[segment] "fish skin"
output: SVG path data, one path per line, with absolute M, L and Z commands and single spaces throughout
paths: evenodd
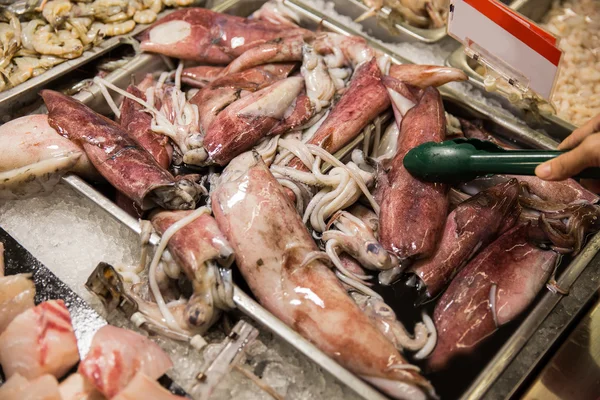
M 303 267 L 302 262 L 308 254 L 319 250 L 292 204 L 288 203 L 286 194 L 257 154 L 256 163 L 246 171 L 228 175 L 231 179 L 223 181 L 212 194 L 213 211 L 217 222 L 233 247 L 238 267 L 255 295 L 264 307 L 339 363 L 355 373 L 366 378 L 404 384 L 418 392 L 431 390 L 430 384 L 419 374 L 413 370 L 389 369 L 392 364 L 407 364 L 395 348 L 371 323 L 347 294 L 335 275 L 324 262 L 318 259 Z M 403 398 L 397 393 L 390 393 L 398 398 Z
M 542 288 L 554 269 L 558 256 L 555 252 L 538 248 L 528 242 L 528 224 L 519 224 L 502 235 L 488 246 L 458 273 L 435 307 L 434 321 L 438 334 L 438 344 L 429 359 L 429 367 L 434 370 L 443 369 L 453 357 L 473 352 L 479 343 L 495 332 L 498 327 L 512 320 L 528 307 Z M 497 285 L 496 294 L 496 319 L 493 313 L 490 301 L 490 292 L 494 284 Z
M 479 248 L 483 248 L 493 240 L 499 232 L 511 228 L 517 220 L 520 210 L 518 199 L 520 189 L 516 179 L 497 185 L 480 193 L 461 203 L 451 212 L 447 218 L 439 246 L 431 258 L 417 261 L 409 270 L 415 273 L 426 286 L 426 293 L 431 298 L 436 296 L 461 269 Z M 512 225 L 508 225 L 504 221 L 510 221 Z
M 236 16 L 219 13 L 203 8 L 185 8 L 174 12 L 156 22 L 140 36 L 141 50 L 160 54 L 185 60 L 190 60 L 205 64 L 222 65 L 227 64 L 249 49 L 275 39 L 304 34 L 310 36 L 315 35 L 311 32 L 301 28 L 292 29 L 265 21 L 247 19 Z M 152 31 L 158 27 L 174 21 L 182 21 L 188 24 L 189 34 L 173 43 L 165 44 L 156 43 L 151 40 Z
M 419 103 L 407 112 L 401 123 L 397 151 L 387 175 L 387 183 L 380 187 L 381 193 L 379 234 L 381 245 L 401 259 L 414 258 L 422 258 L 430 256 L 435 250 L 447 216 L 448 204 L 448 186 L 444 184 L 422 182 L 415 178 L 404 168 L 403 161 L 405 154 L 413 148 L 426 142 L 442 142 L 445 137 L 446 121 L 441 97 L 437 89 L 430 87 L 424 90 Z
M 106 325 L 97 331 L 92 340 L 89 352 L 79 365 L 78 372 L 88 380 L 97 390 L 108 398 L 112 398 L 125 388 L 132 380 L 139 371 L 153 379 L 158 379 L 173 365 L 168 355 L 157 345 L 149 339 L 139 334 L 129 330 L 115 327 L 110 325 Z
M 0 336 L 0 363 L 6 376 L 9 377 L 18 374 L 28 379 L 34 379 L 49 373 L 59 379 L 79 361 L 79 354 L 77 344 L 69 312 L 62 300 L 49 300 L 16 316 Z

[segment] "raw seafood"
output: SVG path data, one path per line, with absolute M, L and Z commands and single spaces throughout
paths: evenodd
M 434 319 L 439 337 L 437 346 L 429 360 L 429 365 L 434 369 L 444 368 L 451 359 L 459 355 L 472 352 L 480 342 L 501 326 L 512 320 L 527 308 L 547 281 L 555 267 L 558 256 L 555 252 L 538 248 L 528 243 L 527 234 L 528 228 L 527 224 L 521 224 L 508 231 L 487 247 L 476 257 L 457 275 L 436 305 Z
M 58 383 L 56 377 L 49 375 L 44 375 L 29 381 L 19 374 L 15 374 L 2 386 L 0 388 L 0 398 L 3 400 L 66 400 L 61 397 Z
M 79 361 L 79 354 L 69 312 L 62 300 L 49 300 L 16 316 L 0 336 L 0 363 L 6 376 L 10 377 L 17 373 L 28 379 L 34 379 L 46 374 L 51 374 L 58 378 L 60 378 Z
M 347 295 L 335 276 L 320 259 L 305 261 L 318 248 L 280 186 L 259 157 L 255 154 L 256 164 L 246 171 L 241 171 L 220 184 L 212 195 L 215 217 L 221 229 L 228 238 L 235 251 L 237 264 L 253 292 L 267 309 L 316 345 L 337 361 L 395 398 L 425 398 L 425 394 L 432 391 L 430 384 L 414 369 L 400 367 L 407 363 L 389 341 L 380 333 Z
M 211 325 L 220 314 L 216 310 L 229 308 L 229 302 L 221 299 L 217 290 L 217 284 L 214 280 L 214 274 L 208 269 L 215 268 L 217 263 L 229 269 L 233 261 L 233 251 L 224 235 L 220 231 L 214 218 L 208 214 L 204 214 L 177 231 L 169 240 L 168 247 L 171 255 L 192 283 L 193 289 L 193 294 L 187 305 L 184 313 L 186 321 L 189 325 L 196 327 L 204 327 L 203 332 Z M 190 211 L 162 211 L 153 215 L 151 219 L 153 226 L 161 235 L 176 222 L 189 215 Z
M 450 82 L 461 81 L 466 81 L 468 78 L 464 72 L 455 68 L 431 65 L 395 64 L 390 66 L 389 75 L 390 76 L 406 84 L 409 84 L 423 89 L 430 86 L 437 87 Z
M 107 325 L 99 329 L 93 338 L 88 355 L 79 363 L 78 372 L 88 380 L 100 392 L 109 398 L 115 396 L 129 384 L 139 371 L 153 379 L 158 379 L 172 366 L 172 362 L 163 350 L 147 338 L 131 331 Z
M 520 210 L 518 202 L 519 185 L 516 179 L 512 179 L 506 183 L 500 184 L 481 192 L 460 204 L 448 216 L 438 248 L 430 258 L 416 262 L 410 270 L 420 278 L 426 288 L 426 292 L 429 297 L 435 297 L 456 274 L 480 248 L 484 248 L 494 238 L 496 234 L 508 229 L 517 221 Z
M 144 33 L 141 39 L 141 50 L 160 53 L 172 57 L 209 64 L 227 64 L 249 49 L 272 40 L 302 34 L 312 35 L 312 33 L 301 28 L 291 29 L 265 21 L 247 19 L 239 17 L 217 13 L 207 9 L 196 8 L 178 10 L 158 21 Z
M 112 121 L 96 113 L 81 103 L 69 97 L 54 91 L 44 90 L 42 96 L 48 108 L 50 125 L 63 135 L 81 145 L 92 162 L 103 176 L 120 191 L 136 202 L 144 210 L 158 205 L 170 209 L 185 209 L 194 208 L 201 191 L 195 182 L 186 178 L 176 179 L 167 171 L 160 167 L 152 156 L 138 145 L 121 127 Z
M 448 207 L 447 186 L 443 184 L 422 182 L 411 176 L 402 165 L 404 155 L 412 148 L 429 141 L 442 142 L 445 137 L 446 122 L 440 94 L 435 88 L 430 87 L 425 89 L 419 103 L 408 111 L 402 119 L 398 148 L 387 177 L 389 184 L 382 187 L 382 197 L 379 229 L 380 239 L 384 247 L 402 259 L 428 257 L 435 251 L 438 239 L 442 231 Z M 395 113 L 403 106 L 394 100 Z
M 35 287 L 29 274 L 19 274 L 3 277 L 0 276 L 0 335 L 16 316 L 27 310 L 34 307 Z
M 165 169 L 169 168 L 172 158 L 173 149 L 167 137 L 155 134 L 151 129 L 152 121 L 152 116 L 145 112 L 143 106 L 129 98 L 124 98 L 121 107 L 120 124 L 142 148 L 149 152 L 160 166 Z M 144 94 L 141 90 L 131 84 L 127 90 L 131 94 L 145 101 L 146 99 Z
M 3 151 L 3 155 L 0 161 L 0 199 L 26 198 L 50 191 L 65 173 L 74 172 L 81 176 L 92 179 L 98 177 L 97 173 L 85 154 L 77 145 L 62 137 L 48 124 L 48 119 L 46 115 L 30 115 L 13 120 L 0 127 L 0 147 Z
M 95 389 L 80 373 L 74 373 L 59 384 L 59 389 L 62 400 L 103 400 L 106 398 Z

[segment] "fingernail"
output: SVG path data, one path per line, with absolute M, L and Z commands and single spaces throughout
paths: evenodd
M 551 163 L 545 163 L 538 166 L 535 171 L 536 175 L 541 178 L 548 178 L 551 176 L 552 170 Z

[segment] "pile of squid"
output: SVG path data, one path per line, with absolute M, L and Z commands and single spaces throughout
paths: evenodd
M 41 74 L 56 65 L 68 60 L 80 57 L 84 52 L 99 44 L 106 37 L 121 35 L 131 32 L 137 24 L 151 24 L 164 7 L 179 7 L 192 5 L 194 0 L 105 0 L 83 1 L 59 0 L 3 0 L 0 5 L 0 91 L 7 90 Z
M 116 267 L 128 297 L 135 300 L 139 322 L 175 339 L 195 341 L 223 314 L 234 306 L 231 266 L 235 263 L 256 298 L 264 307 L 342 365 L 392 397 L 400 399 L 436 398 L 433 386 L 407 358 L 424 359 L 431 370 L 444 368 L 451 359 L 473 350 L 485 338 L 526 310 L 547 282 L 552 290 L 562 291 L 552 280 L 560 254 L 579 252 L 588 233 L 598 230 L 598 198 L 574 181 L 545 182 L 533 177 L 492 176 L 455 186 L 422 182 L 410 175 L 403 166 L 403 156 L 416 145 L 457 136 L 495 141 L 507 147 L 475 121 L 462 120 L 445 112 L 438 85 L 467 79 L 463 72 L 451 68 L 420 65 L 391 65 L 389 57 L 369 47 L 364 39 L 327 32 L 313 32 L 300 27 L 299 17 L 280 2 L 267 3 L 247 19 L 198 8 L 181 9 L 156 22 L 141 36 L 141 49 L 182 60 L 176 70 L 149 76 L 124 90 L 99 77 L 94 80 L 113 109 L 115 121 L 99 114 L 69 96 L 48 89 L 41 92 L 49 114 L 23 117 L 0 127 L 0 142 L 5 154 L 0 163 L 0 198 L 23 198 L 49 191 L 65 173 L 75 173 L 91 181 L 104 179 L 116 189 L 116 203 L 142 219 L 142 257 L 137 265 Z M 375 284 L 392 284 L 404 279 L 427 298 L 438 298 L 434 313 L 408 331 L 374 288 Z M 153 254 L 148 243 L 153 230 L 162 237 Z

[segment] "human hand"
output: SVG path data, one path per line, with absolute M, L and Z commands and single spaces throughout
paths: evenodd
M 573 176 L 585 169 L 589 167 L 600 167 L 600 135 L 598 134 L 600 130 L 600 113 L 581 127 L 573 131 L 558 147 L 559 150 L 570 150 L 570 151 L 540 165 L 536 168 L 535 172 L 538 177 L 545 180 L 555 181 L 564 180 Z

